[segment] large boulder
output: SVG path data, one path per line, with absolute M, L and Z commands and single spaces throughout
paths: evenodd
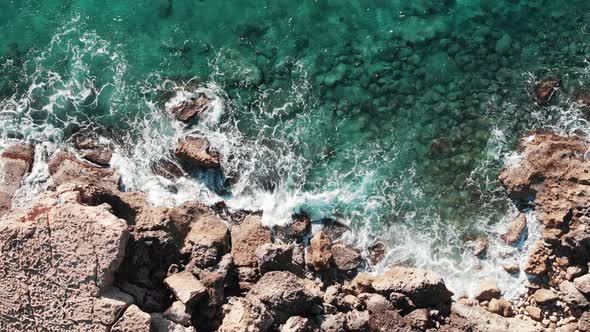
M 2 175 L 0 178 L 0 215 L 4 213 L 12 207 L 12 199 L 17 189 L 20 187 L 23 180 L 30 171 L 34 160 L 34 147 L 27 144 L 18 144 L 6 148 L 0 155 L 0 164 Z
M 204 93 L 199 95 L 193 96 L 187 99 L 181 100 L 169 106 L 168 111 L 176 119 L 182 122 L 187 123 L 191 122 L 198 116 L 207 111 L 210 107 L 211 102 Z
M 336 268 L 342 271 L 348 271 L 353 270 L 359 267 L 362 261 L 362 257 L 360 251 L 349 245 L 342 243 L 336 243 L 331 248 L 331 253 L 334 265 L 336 266 Z
M 529 259 L 528 260 L 525 268 L 525 272 L 532 275 L 541 275 L 545 273 L 549 270 L 549 250 L 543 242 L 544 241 L 538 240 L 535 244 L 529 255 Z
M 584 308 L 590 306 L 590 302 L 588 298 L 578 290 L 572 282 L 568 281 L 564 281 L 559 285 L 559 289 L 563 295 L 561 297 L 562 300 L 570 305 L 577 306 Z
M 229 251 L 230 238 L 229 237 L 229 229 L 223 220 L 216 216 L 212 215 L 203 215 L 190 224 L 190 230 L 184 240 L 184 244 L 182 252 L 189 253 L 194 264 L 200 267 L 204 267 L 211 266 L 219 261 L 222 256 Z
M 165 279 L 164 281 L 174 294 L 178 300 L 187 305 L 195 302 L 201 299 L 205 295 L 207 294 L 207 288 L 189 271 L 185 271 L 173 274 Z
M 270 243 L 265 243 L 257 248 L 255 253 L 258 259 L 258 267 L 261 273 L 265 273 L 269 271 L 276 270 L 287 270 L 292 263 L 293 251 L 293 247 L 289 245 L 282 245 Z
M 113 332 L 127 332 L 146 331 L 150 331 L 151 320 L 151 316 L 149 314 L 142 311 L 135 305 L 131 305 L 125 312 L 121 318 L 113 325 L 110 331 Z
M 90 133 L 83 133 L 75 136 L 73 140 L 74 146 L 82 158 L 94 163 L 101 165 L 107 165 L 110 163 L 112 156 L 112 151 L 108 144 L 102 141 L 97 135 Z
M 273 319 L 264 305 L 258 301 L 245 298 L 232 297 L 223 308 L 224 312 L 224 318 L 222 323 L 218 330 L 220 332 L 249 332 L 258 331 L 263 332 L 269 330 L 273 323 Z
M 113 215 L 109 206 L 85 206 L 80 204 L 80 192 L 57 189 L 57 193 L 44 193 L 30 209 L 12 211 L 0 220 L 0 253 L 3 262 L 0 266 L 0 283 L 3 287 L 0 296 L 1 309 L 0 326 L 10 331 L 34 330 L 41 325 L 48 330 L 100 330 L 104 328 L 103 322 L 112 322 L 119 310 L 108 310 L 109 305 L 101 303 L 108 300 L 100 300 L 100 293 L 108 290 L 113 281 L 115 272 L 122 262 L 129 233 L 125 221 Z M 97 304 L 102 310 L 95 310 Z M 119 306 L 125 307 L 126 303 Z
M 99 184 L 102 186 L 110 188 L 115 192 L 119 183 L 119 177 L 112 169 L 99 167 L 84 161 L 78 158 L 74 155 L 58 149 L 51 158 L 48 164 L 48 168 L 54 185 L 57 186 L 67 183 L 80 183 Z
M 309 249 L 309 253 L 308 257 L 309 261 L 314 268 L 319 271 L 328 268 L 331 262 L 332 258 L 332 254 L 331 249 L 332 245 L 332 241 L 328 235 L 323 231 L 318 231 L 313 237 L 310 242 Z
M 506 243 L 510 245 L 514 244 L 521 239 L 526 228 L 527 223 L 525 214 L 519 214 L 519 216 L 514 219 L 508 229 L 505 233 L 501 235 L 501 239 Z
M 441 278 L 430 273 L 419 269 L 403 267 L 394 267 L 394 268 L 376 277 L 371 284 L 374 289 L 379 293 L 386 296 L 394 292 L 403 294 L 409 297 L 418 308 L 422 307 L 437 306 L 450 303 L 453 293 L 448 290 L 444 282 Z
M 259 216 L 251 215 L 244 219 L 244 221 L 238 225 L 233 226 L 231 229 L 231 240 L 232 246 L 231 251 L 234 261 L 237 266 L 246 266 L 255 267 L 258 261 L 256 254 L 256 249 L 260 246 L 267 243 L 272 243 L 272 233 L 267 227 L 263 225 Z
M 309 315 L 314 304 L 319 304 L 320 300 L 319 292 L 311 284 L 312 282 L 298 277 L 291 272 L 283 271 L 272 271 L 265 274 L 250 290 L 247 295 L 248 299 L 261 302 L 269 311 L 277 324 L 285 323 L 289 317 L 297 315 Z
M 203 168 L 219 168 L 221 164 L 221 156 L 215 149 L 211 147 L 210 143 L 206 138 L 189 136 L 178 141 L 176 146 L 175 153 L 179 159 L 189 163 L 190 165 Z

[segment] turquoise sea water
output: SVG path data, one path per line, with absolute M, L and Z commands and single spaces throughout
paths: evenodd
M 118 144 L 115 166 L 123 172 L 126 188 L 153 191 L 153 201 L 169 203 L 194 198 L 215 200 L 225 197 L 233 207 L 264 209 L 267 223 L 282 223 L 294 211 L 305 211 L 315 218 L 332 217 L 350 224 L 356 233 L 352 241 L 363 247 L 375 239 L 385 240 L 393 250 L 384 264 L 403 262 L 431 266 L 450 277 L 481 268 L 481 262 L 470 260 L 462 247 L 463 240 L 483 233 L 493 237 L 512 212 L 495 177 L 518 137 L 532 129 L 586 130 L 587 125 L 571 96 L 586 91 L 590 54 L 590 2 L 581 0 L 559 1 L 415 0 L 332 1 L 156 0 L 151 1 L 43 0 L 5 1 L 0 4 L 0 129 L 4 142 L 13 138 L 64 143 L 74 124 L 95 128 Z M 148 160 L 168 155 L 177 137 L 189 132 L 207 136 L 224 155 L 223 175 L 205 172 L 175 183 L 176 190 L 165 192 L 171 185 L 152 178 Z M 169 119 L 163 108 L 172 91 L 192 91 L 196 86 L 218 97 L 214 115 L 187 129 Z M 529 95 L 536 80 L 557 73 L 564 79 L 564 90 L 549 107 L 537 107 Z

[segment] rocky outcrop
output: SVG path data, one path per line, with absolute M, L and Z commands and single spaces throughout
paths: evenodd
M 527 223 L 526 222 L 526 214 L 519 214 L 513 221 L 508 229 L 505 233 L 501 235 L 501 239 L 506 243 L 510 245 L 514 244 L 521 239 L 526 228 Z
M 219 168 L 221 164 L 221 156 L 215 149 L 211 147 L 209 142 L 206 138 L 189 136 L 178 141 L 176 146 L 175 153 L 178 158 L 191 166 L 203 168 Z
M 82 158 L 99 165 L 107 165 L 110 163 L 112 156 L 112 150 L 108 144 L 101 142 L 100 138 L 96 135 L 89 133 L 84 134 L 79 134 L 74 137 L 73 142 L 74 146 Z
M 0 296 L 1 309 L 0 326 L 12 331 L 37 330 L 42 327 L 49 330 L 103 330 L 115 320 L 120 310 L 129 304 L 127 299 L 119 300 L 112 298 L 112 292 L 107 288 L 114 282 L 114 274 L 123 260 L 129 232 L 125 221 L 114 216 L 109 206 L 85 206 L 80 204 L 81 195 L 74 187 L 58 188 L 58 192 L 45 194 L 29 209 L 12 211 L 0 220 L 0 255 L 4 258 L 0 268 L 0 284 L 4 286 Z
M 112 169 L 99 167 L 79 159 L 74 155 L 58 149 L 51 158 L 48 164 L 48 168 L 54 185 L 57 186 L 67 183 L 92 184 L 99 184 L 110 188 L 115 191 L 119 183 L 119 177 Z
M 205 94 L 201 94 L 190 98 L 186 100 L 183 100 L 173 105 L 168 108 L 168 112 L 172 115 L 178 120 L 185 123 L 189 123 L 193 121 L 196 117 L 207 111 L 210 107 L 210 101 Z
M 0 178 L 0 215 L 1 215 L 11 208 L 14 195 L 17 190 L 21 185 L 26 175 L 30 172 L 34 159 L 34 148 L 32 145 L 24 144 L 17 144 L 7 147 L 0 155 L 0 163 L 2 175 Z
M 234 261 L 237 266 L 244 266 L 255 267 L 257 264 L 256 249 L 260 246 L 268 243 L 272 243 L 272 233 L 266 226 L 262 225 L 261 218 L 253 215 L 248 217 L 241 223 L 232 227 L 231 232 L 232 249 L 231 250 Z

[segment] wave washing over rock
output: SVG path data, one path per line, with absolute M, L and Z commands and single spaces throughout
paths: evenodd
M 140 4 L 132 2 L 29 0 L 0 3 L 0 162 L 1 251 L 5 259 L 0 266 L 0 330 L 193 330 L 254 331 L 479 330 L 488 331 L 587 330 L 588 271 L 586 203 L 590 66 L 589 1 L 558 1 L 357 1 L 217 1 L 159 0 Z

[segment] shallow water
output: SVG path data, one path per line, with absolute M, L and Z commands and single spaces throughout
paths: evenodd
M 528 243 L 517 249 L 505 248 L 495 239 L 515 213 L 496 180 L 497 173 L 520 135 L 543 127 L 568 132 L 590 128 L 571 100 L 574 93 L 585 90 L 588 79 L 590 1 L 490 1 L 482 0 L 410 1 L 284 1 L 191 1 L 185 0 L 131 1 L 55 1 L 25 0 L 0 3 L 0 116 L 3 145 L 14 139 L 63 143 L 74 125 L 97 129 L 118 144 L 113 165 L 122 173 L 127 190 L 146 190 L 155 204 L 173 204 L 196 198 L 211 203 L 223 198 L 234 208 L 263 209 L 266 223 L 285 223 L 293 212 L 305 212 L 317 219 L 331 216 L 351 225 L 355 232 L 349 240 L 362 248 L 379 238 L 393 248 L 379 269 L 398 262 L 431 268 L 444 275 L 457 292 L 470 292 L 482 277 L 495 276 L 515 295 L 524 276 L 508 276 L 499 266 L 504 260 L 522 260 Z M 189 132 L 207 136 L 224 156 L 223 174 L 204 172 L 171 183 L 152 174 L 148 163 L 168 155 L 177 138 Z M 163 110 L 171 92 L 192 91 L 196 86 L 217 98 L 212 112 L 196 125 L 186 128 L 171 120 Z M 536 80 L 551 74 L 561 74 L 565 88 L 550 107 L 537 107 L 528 95 Z M 462 249 L 464 239 L 480 234 L 488 235 L 492 242 L 488 258 L 481 261 Z M 32 192 L 44 180 L 42 165 L 30 180 Z

